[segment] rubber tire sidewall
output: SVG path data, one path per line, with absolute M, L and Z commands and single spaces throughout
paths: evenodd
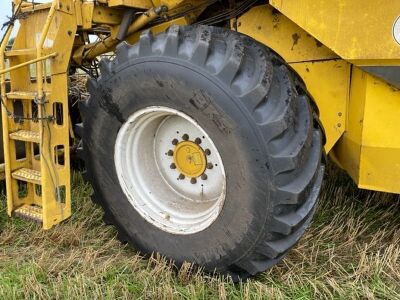
M 102 89 L 92 99 L 93 109 L 98 109 L 89 114 L 97 117 L 85 123 L 88 134 L 85 140 L 85 146 L 89 153 L 88 163 L 95 177 L 95 190 L 106 203 L 115 220 L 130 238 L 136 248 L 144 253 L 161 252 L 167 257 L 179 264 L 185 261 L 190 261 L 203 266 L 210 271 L 214 270 L 221 271 L 245 255 L 253 246 L 264 231 L 264 227 L 272 209 L 269 200 L 269 192 L 273 178 L 267 169 L 268 159 L 265 154 L 267 150 L 263 144 L 261 135 L 255 128 L 247 111 L 224 84 L 194 65 L 176 58 L 144 57 L 135 60 L 126 65 L 121 65 L 115 75 L 102 82 Z M 206 229 L 198 233 L 187 235 L 179 235 L 171 234 L 159 229 L 142 218 L 128 201 L 119 184 L 114 162 L 114 150 L 116 137 L 123 121 L 135 112 L 150 106 L 164 106 L 179 110 L 195 119 L 212 139 L 220 153 L 226 173 L 227 193 L 224 205 L 218 218 Z

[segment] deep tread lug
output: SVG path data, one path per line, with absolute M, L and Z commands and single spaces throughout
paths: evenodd
M 228 56 L 224 65 L 220 71 L 218 72 L 217 76 L 224 81 L 229 85 L 231 84 L 233 80 L 240 68 L 244 55 L 244 51 L 245 49 L 243 43 L 240 39 L 236 39 L 233 43 L 234 44 L 233 49 L 230 54 L 228 52 Z
M 179 29 L 180 27 L 176 25 L 172 25 L 167 31 L 166 35 L 166 39 L 163 51 L 163 55 L 168 56 L 176 56 L 178 52 Z
M 97 92 L 98 88 L 99 88 L 98 83 L 95 79 L 91 78 L 87 81 L 87 82 L 86 86 L 89 93 L 92 95 Z
M 301 238 L 304 231 L 309 224 L 312 218 L 308 218 L 300 228 L 299 228 L 291 234 L 282 239 L 271 241 L 266 240 L 258 246 L 256 252 L 267 257 L 271 259 L 275 259 L 284 254 L 287 250 L 292 248 Z
M 74 126 L 75 130 L 75 132 L 78 136 L 79 137 L 81 138 L 83 135 L 84 130 L 83 123 L 79 123 Z
M 101 77 L 104 78 L 108 78 L 112 75 L 113 71 L 112 70 L 112 66 L 111 62 L 108 58 L 104 58 L 99 62 L 99 66 Z
M 129 57 L 129 51 L 131 47 L 130 45 L 129 45 L 125 42 L 121 42 L 121 43 L 117 45 L 116 50 L 116 54 L 118 61 L 122 63 L 123 62 L 128 61 Z
M 264 74 L 253 88 L 246 92 L 241 96 L 242 101 L 250 112 L 253 112 L 261 102 L 265 101 L 265 96 L 269 93 L 271 86 L 272 80 L 271 76 L 272 64 L 266 63 L 264 67 L 265 69 Z
M 86 158 L 85 153 L 85 152 L 82 146 L 78 147 L 76 150 L 76 154 L 78 158 L 84 161 L 85 161 Z
M 139 47 L 139 56 L 143 56 L 148 55 L 152 53 L 152 49 L 153 35 L 151 31 L 150 30 L 146 30 L 142 32 L 140 36 Z
M 190 59 L 192 63 L 201 66 L 205 65 L 209 52 L 211 37 L 211 32 L 208 27 L 201 26 L 198 31 L 198 35 L 197 33 L 195 48 L 192 55 Z

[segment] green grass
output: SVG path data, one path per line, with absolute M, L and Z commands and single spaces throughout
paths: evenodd
M 395 195 L 358 190 L 345 174 L 331 168 L 328 174 L 314 222 L 299 243 L 282 262 L 268 271 L 245 283 L 234 285 L 229 280 L 214 276 L 207 276 L 191 270 L 190 265 L 185 265 L 177 272 L 170 263 L 159 257 L 144 259 L 127 246 L 118 242 L 114 228 L 102 224 L 102 211 L 89 200 L 91 189 L 76 172 L 73 177 L 73 204 L 75 213 L 71 219 L 49 231 L 42 231 L 39 226 L 20 219 L 9 219 L 6 215 L 3 195 L 0 207 L 0 299 L 193 299 L 400 299 L 400 198 Z

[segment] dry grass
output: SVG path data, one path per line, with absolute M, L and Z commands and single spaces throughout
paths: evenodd
M 301 241 L 279 265 L 246 283 L 235 285 L 224 279 L 191 272 L 190 266 L 185 266 L 177 272 L 162 258 L 143 259 L 132 250 L 118 242 L 113 228 L 102 224 L 100 210 L 89 201 L 90 187 L 84 184 L 79 174 L 75 174 L 73 193 L 75 215 L 72 219 L 48 232 L 41 231 L 38 226 L 18 219 L 7 219 L 2 202 L 0 209 L 0 299 L 60 299 L 130 299 L 134 298 L 153 299 L 230 299 L 234 298 L 257 299 L 400 299 L 400 202 L 398 196 L 357 190 L 348 178 L 340 172 L 329 170 L 329 176 L 324 188 L 315 221 Z

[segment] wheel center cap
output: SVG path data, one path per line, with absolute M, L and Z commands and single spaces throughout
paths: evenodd
M 206 169 L 207 163 L 206 155 L 201 147 L 195 143 L 190 141 L 184 141 L 177 144 L 175 148 L 173 157 L 175 165 L 179 171 L 184 175 L 188 177 L 198 177 L 202 175 Z

